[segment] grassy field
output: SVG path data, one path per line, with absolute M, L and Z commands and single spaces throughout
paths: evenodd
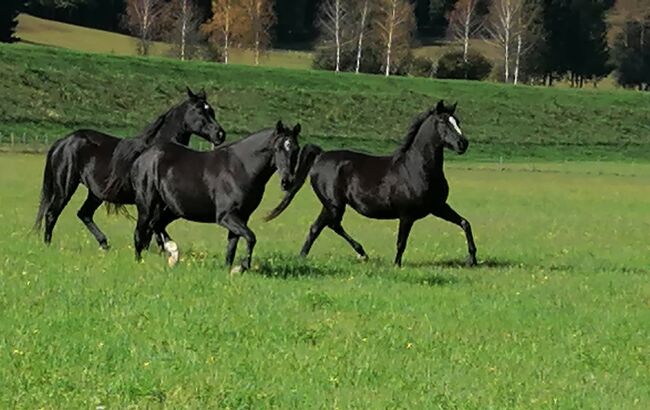
M 182 98 L 187 85 L 196 88 L 205 87 L 218 111 L 220 121 L 231 135 L 239 136 L 273 124 L 279 119 L 302 122 L 305 139 L 329 147 L 347 147 L 386 152 L 392 150 L 407 128 L 414 115 L 431 106 L 441 98 L 459 102 L 459 116 L 472 144 L 467 160 L 508 161 L 522 159 L 573 160 L 577 159 L 646 160 L 650 158 L 650 94 L 624 91 L 563 90 L 527 87 L 514 87 L 501 84 L 407 78 L 386 78 L 379 76 L 254 67 L 194 62 L 184 63 L 167 59 L 107 56 L 31 46 L 0 46 L 0 87 L 3 91 L 3 103 L 0 107 L 0 142 L 6 144 L 12 135 L 31 141 L 49 142 L 78 128 L 90 127 L 122 135 L 134 135 L 165 109 Z
M 170 228 L 183 253 L 181 264 L 171 271 L 159 255 L 150 252 L 141 265 L 134 262 L 131 241 L 133 221 L 98 214 L 97 220 L 112 241 L 113 249 L 104 254 L 74 215 L 82 196 L 76 196 L 59 221 L 52 247 L 46 248 L 29 229 L 35 214 L 43 162 L 42 156 L 0 154 L 0 284 L 0 408 L 23 408 L 166 407 L 217 408 L 563 408 L 649 409 L 650 405 L 650 297 L 649 194 L 650 165 L 617 163 L 529 164 L 502 167 L 469 161 L 448 166 L 452 204 L 473 223 L 481 265 L 474 269 L 462 268 L 466 245 L 459 229 L 432 218 L 418 222 L 413 230 L 403 269 L 392 268 L 396 222 L 368 221 L 349 211 L 343 224 L 371 255 L 368 263 L 357 262 L 351 249 L 330 231 L 324 233 L 305 262 L 294 257 L 318 208 L 312 192 L 305 188 L 285 214 L 271 224 L 261 223 L 261 215 L 279 200 L 278 180 L 272 179 L 265 200 L 250 222 L 259 239 L 252 272 L 231 278 L 221 266 L 227 233 L 214 226 L 178 222 Z
M 22 13 L 19 17 L 19 24 L 17 28 L 17 35 L 24 42 L 88 52 L 127 56 L 137 56 L 136 42 L 134 38 L 126 35 L 83 27 L 40 18 Z M 280 67 L 300 69 L 312 68 L 312 54 L 308 52 L 281 50 L 269 50 L 261 59 L 261 64 L 270 67 Z M 231 61 L 236 64 L 254 64 L 254 57 L 251 51 L 234 49 L 231 52 Z M 151 51 L 151 55 L 160 57 L 170 55 L 171 49 L 170 45 L 162 42 L 154 42 Z

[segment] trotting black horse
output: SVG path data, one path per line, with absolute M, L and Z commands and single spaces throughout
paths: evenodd
M 232 267 L 238 241 L 241 236 L 247 241 L 248 252 L 241 266 L 242 271 L 250 268 L 252 254 L 256 241 L 255 235 L 247 225 L 250 216 L 261 202 L 266 185 L 276 169 L 280 175 L 283 190 L 290 186 L 299 151 L 298 136 L 300 132 L 299 123 L 292 129 L 286 128 L 279 121 L 275 128 L 265 129 L 236 142 L 222 146 L 210 152 L 198 152 L 177 144 L 158 144 L 143 153 L 133 165 L 131 177 L 136 195 L 138 219 L 134 237 L 136 259 L 140 260 L 142 250 L 148 246 L 153 232 L 163 232 L 166 226 L 175 220 L 182 218 L 190 221 L 219 224 L 229 230 L 225 262 L 227 267 Z M 166 236 L 164 244 L 169 256 L 168 261 L 171 267 L 178 261 L 178 249 L 176 244 Z
M 40 203 L 35 225 L 35 229 L 41 229 L 44 221 L 44 240 L 48 245 L 51 241 L 52 232 L 59 216 L 73 195 L 80 182 L 88 188 L 87 197 L 77 215 L 103 248 L 108 250 L 108 242 L 106 237 L 93 221 L 94 213 L 104 201 L 118 206 L 134 203 L 135 197 L 128 179 L 131 167 L 136 158 L 148 147 L 155 143 L 174 141 L 187 146 L 192 134 L 196 134 L 216 145 L 222 144 L 226 136 L 224 131 L 215 118 L 215 112 L 209 104 L 203 91 L 197 94 L 188 89 L 188 99 L 170 109 L 159 117 L 136 138 L 122 139 L 92 130 L 79 130 L 55 142 L 47 153 Z
M 443 172 L 443 151 L 445 147 L 462 154 L 467 150 L 469 143 L 459 128 L 459 121 L 455 114 L 456 105 L 447 108 L 441 100 L 436 107 L 421 114 L 415 119 L 408 132 L 404 142 L 392 156 L 373 156 L 344 150 L 323 152 L 320 148 L 313 145 L 306 145 L 300 153 L 294 181 L 282 202 L 267 216 L 267 220 L 273 219 L 286 209 L 309 175 L 313 189 L 323 206 L 321 213 L 311 227 L 301 252 L 305 257 L 326 225 L 349 243 L 361 258 L 367 258 L 364 248 L 346 232 L 341 223 L 347 204 L 364 216 L 376 219 L 400 219 L 395 264 L 401 267 L 402 257 L 413 222 L 431 214 L 460 226 L 465 232 L 469 254 L 467 265 L 476 265 L 476 250 L 470 224 L 467 220 L 454 211 L 447 203 L 449 188 Z

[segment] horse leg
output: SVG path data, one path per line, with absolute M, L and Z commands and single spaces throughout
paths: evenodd
M 328 226 L 336 233 L 341 237 L 344 238 L 357 254 L 358 258 L 365 261 L 369 258 L 366 253 L 361 244 L 354 240 L 344 229 L 341 224 L 342 219 L 345 208 L 335 208 L 331 213 L 332 217 L 329 221 Z
M 94 213 L 102 203 L 102 200 L 98 199 L 89 189 L 87 198 L 77 213 L 78 218 L 82 221 L 87 228 L 93 235 L 103 250 L 108 250 L 109 246 L 105 234 L 98 228 L 93 219 Z
M 230 234 L 239 237 L 244 237 L 247 242 L 247 253 L 246 257 L 242 263 L 240 271 L 245 271 L 250 269 L 253 251 L 256 243 L 256 238 L 253 232 L 248 227 L 245 221 L 235 214 L 230 213 L 223 217 L 218 223 L 229 230 Z M 235 269 L 231 270 L 231 273 L 237 273 L 238 271 L 236 267 Z M 229 246 L 230 248 L 230 241 Z
M 410 219 L 400 219 L 398 231 L 397 246 L 396 244 L 397 249 L 394 264 L 401 268 L 402 262 L 402 256 L 407 244 L 408 239 L 411 229 L 413 225 L 414 221 Z
M 234 259 L 239 238 L 237 235 L 229 231 L 228 234 L 228 243 L 226 251 L 225 264 L 225 268 L 231 268 L 233 263 Z
M 78 179 L 75 178 L 68 182 L 65 188 L 63 196 L 53 198 L 51 205 L 48 208 L 45 215 L 44 242 L 48 245 L 51 243 L 52 233 L 55 226 L 60 215 L 69 202 L 77 188 L 79 183 Z
M 315 221 L 311 226 L 309 231 L 305 242 L 300 253 L 300 257 L 306 257 L 308 254 L 314 242 L 318 237 L 324 228 L 327 224 L 330 217 L 329 211 L 324 207 Z
M 477 250 L 474 241 L 470 223 L 456 212 L 446 203 L 445 203 L 435 208 L 432 212 L 433 215 L 459 226 L 462 228 L 465 234 L 467 243 L 469 256 L 466 262 L 468 266 L 474 266 L 477 264 L 476 255 Z
M 141 255 L 143 250 L 149 246 L 153 232 L 150 214 L 149 210 L 138 207 L 138 218 L 134 235 L 134 244 L 136 261 L 141 261 L 142 257 Z
M 178 262 L 180 256 L 178 246 L 171 238 L 169 234 L 167 233 L 166 228 L 170 223 L 178 218 L 170 212 L 163 212 L 153 230 L 155 238 L 161 253 L 166 252 L 168 256 L 168 265 L 173 268 Z

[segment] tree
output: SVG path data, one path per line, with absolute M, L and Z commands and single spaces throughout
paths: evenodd
M 169 15 L 171 19 L 171 41 L 174 46 L 174 52 L 180 60 L 184 61 L 192 56 L 196 50 L 196 46 L 200 39 L 199 26 L 201 22 L 201 16 L 194 0 L 173 0 Z
M 389 76 L 391 72 L 391 65 L 409 55 L 415 23 L 412 4 L 406 0 L 379 0 L 378 15 L 376 25 L 379 35 L 385 47 L 384 56 L 385 56 L 384 71 L 385 76 Z
M 372 4 L 370 0 L 363 0 L 355 3 L 359 6 L 357 12 L 359 18 L 359 22 L 357 30 L 357 49 L 355 67 L 355 73 L 359 73 L 361 64 L 364 36 L 368 28 L 369 15 L 372 11 L 373 2 Z
M 513 80 L 513 84 L 518 84 L 522 65 L 522 59 L 531 51 L 534 46 L 538 44 L 541 38 L 541 29 L 540 16 L 541 6 L 537 0 L 523 0 L 523 4 L 521 10 L 515 17 L 514 32 L 516 46 L 515 47 L 515 58 Z
M 138 42 L 138 53 L 145 56 L 149 54 L 151 43 L 161 25 L 161 17 L 165 11 L 166 5 L 163 0 L 127 0 L 126 4 L 125 23 L 127 27 L 133 35 L 137 36 Z
M 227 64 L 229 61 L 229 53 L 231 45 L 242 38 L 245 18 L 245 11 L 240 0 L 212 0 L 212 9 L 213 15 L 211 19 L 202 26 L 202 31 L 209 36 L 209 41 L 218 44 L 222 51 L 223 57 L 223 62 Z
M 436 36 L 441 37 L 448 31 L 448 17 L 451 11 L 452 11 L 457 0 L 429 0 L 429 23 L 431 26 L 431 33 Z
M 650 40 L 647 36 L 650 32 L 650 0 L 618 0 L 612 13 L 622 21 L 620 31 L 616 36 L 613 46 L 612 55 L 615 68 L 615 76 L 618 83 L 625 87 L 636 87 L 640 90 L 650 90 Z
M 0 42 L 11 43 L 16 41 L 19 39 L 14 35 L 17 24 L 17 17 L 19 13 L 24 6 L 24 1 L 20 0 L 4 0 L 0 6 Z
M 255 65 L 259 65 L 259 60 L 261 52 L 269 46 L 270 42 L 270 30 L 275 22 L 275 15 L 273 9 L 273 2 L 270 0 L 242 0 L 246 20 L 242 23 L 246 29 L 242 34 L 242 39 L 245 45 L 253 49 L 255 57 Z
M 346 0 L 324 0 L 321 5 L 318 25 L 321 29 L 321 33 L 325 44 L 333 43 L 336 58 L 334 71 L 338 73 L 340 70 L 340 62 L 341 50 L 343 43 L 343 32 L 348 19 L 348 5 Z
M 478 13 L 478 0 L 458 0 L 455 5 L 449 16 L 449 30 L 453 39 L 460 42 L 463 47 L 463 58 L 466 64 L 469 48 L 469 40 L 475 36 L 481 29 L 483 24 L 482 18 Z

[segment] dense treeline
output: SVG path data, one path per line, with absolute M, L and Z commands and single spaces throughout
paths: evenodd
M 473 79 L 482 79 L 489 75 L 501 81 L 515 83 L 523 82 L 552 85 L 555 81 L 564 80 L 579 88 L 587 82 L 594 83 L 613 72 L 620 85 L 647 90 L 650 86 L 650 0 L 580 0 L 30 0 L 4 0 L 0 9 L 0 41 L 14 41 L 13 32 L 18 9 L 39 16 L 113 31 L 128 32 L 139 39 L 138 50 L 147 55 L 149 42 L 161 39 L 175 44 L 174 53 L 182 59 L 200 56 L 228 63 L 229 47 L 242 47 L 254 50 L 256 58 L 268 47 L 316 48 L 314 66 L 324 69 L 390 74 L 405 74 Z M 413 55 L 412 47 L 442 39 L 454 41 L 459 47 L 435 61 Z M 500 57 L 487 59 L 474 47 L 477 39 L 490 42 Z M 207 40 L 211 47 L 194 47 Z M 208 53 L 196 51 L 208 49 Z

